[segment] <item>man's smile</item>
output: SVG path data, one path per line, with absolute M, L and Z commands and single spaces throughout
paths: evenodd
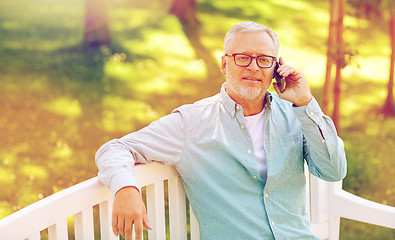
M 249 81 L 263 81 L 259 78 L 251 77 L 243 77 L 242 80 Z

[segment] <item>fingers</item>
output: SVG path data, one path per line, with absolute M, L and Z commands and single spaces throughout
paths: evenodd
M 132 240 L 133 224 L 134 223 L 130 221 L 126 221 L 125 224 L 125 230 L 123 236 L 124 236 L 126 240 Z M 136 236 L 136 240 L 140 240 L 142 238 L 137 238 L 137 234 Z
M 285 65 L 285 63 L 282 57 L 280 57 L 279 60 L 280 65 L 278 69 L 277 68 L 277 72 L 282 76 L 285 77 L 285 78 L 294 73 L 295 73 L 296 70 L 292 67 L 288 65 Z
M 280 65 L 284 65 L 285 63 L 282 57 L 279 58 L 279 63 Z
M 151 224 L 149 223 L 148 218 L 146 212 L 143 217 L 143 223 L 144 227 L 150 230 L 152 230 Z
M 285 63 L 282 57 L 280 57 L 279 60 L 280 65 L 278 69 L 277 70 L 277 71 L 280 75 L 284 77 L 288 77 L 292 72 L 294 70 L 291 66 L 287 65 L 285 65 Z
M 293 77 L 293 76 L 298 74 L 298 72 L 292 67 L 288 65 L 282 65 L 278 68 L 277 72 L 282 76 L 286 78 L 289 76 Z M 295 80 L 297 79 L 291 78 L 291 80 Z
M 142 240 L 143 238 L 143 226 L 146 226 L 149 230 L 153 230 L 152 229 L 150 225 L 147 220 L 148 219 L 144 220 L 142 218 L 138 219 L 133 220 L 135 221 L 127 220 L 119 220 L 117 217 L 113 222 L 113 231 L 116 236 L 120 235 L 122 236 L 127 240 L 132 240 L 133 232 L 133 224 L 136 236 L 135 234 L 135 239 L 138 240 Z
M 131 187 L 125 187 L 117 192 L 114 199 L 112 221 L 112 225 L 113 231 L 116 236 L 120 234 L 127 240 L 132 240 L 133 224 L 134 226 L 134 230 L 136 235 L 136 239 L 141 240 L 143 237 L 143 225 L 148 229 L 152 229 L 149 223 L 147 216 L 145 205 L 141 197 L 140 193 L 137 188 Z
M 143 220 L 142 218 L 138 219 L 133 220 L 135 221 L 127 220 L 119 220 L 117 217 L 113 222 L 113 233 L 117 236 L 120 234 L 122 236 L 127 240 L 132 240 L 133 232 L 133 224 L 136 236 L 135 240 L 142 240 L 143 236 Z M 152 229 L 148 224 L 150 230 Z
M 148 220 L 147 213 L 144 211 L 142 218 L 139 218 L 134 221 L 134 225 L 136 237 L 136 240 L 142 240 L 143 238 L 143 226 L 150 230 L 152 230 L 152 228 Z
M 139 219 L 134 222 L 134 223 L 136 238 L 136 240 L 142 240 L 143 238 L 143 223 L 142 219 Z
M 125 221 L 123 220 L 118 219 L 118 232 L 123 236 L 125 236 Z

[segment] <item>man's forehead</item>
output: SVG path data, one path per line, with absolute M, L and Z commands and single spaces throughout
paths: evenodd
M 230 47 L 231 51 L 236 51 L 240 53 L 253 54 L 258 54 L 275 55 L 275 47 L 273 39 L 269 35 L 269 34 L 263 31 L 252 31 L 254 32 L 248 31 L 250 32 L 242 32 L 236 33 Z

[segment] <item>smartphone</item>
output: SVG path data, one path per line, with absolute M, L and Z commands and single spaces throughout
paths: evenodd
M 281 76 L 277 71 L 277 70 L 280 65 L 278 61 L 276 63 L 275 69 L 274 67 L 273 79 L 275 79 L 277 84 L 279 88 L 281 93 L 283 93 L 285 90 L 285 81 L 284 77 Z

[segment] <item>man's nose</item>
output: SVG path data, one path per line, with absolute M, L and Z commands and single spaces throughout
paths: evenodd
M 249 69 L 255 71 L 259 70 L 260 68 L 257 64 L 256 58 L 253 58 L 249 66 L 246 67 Z

